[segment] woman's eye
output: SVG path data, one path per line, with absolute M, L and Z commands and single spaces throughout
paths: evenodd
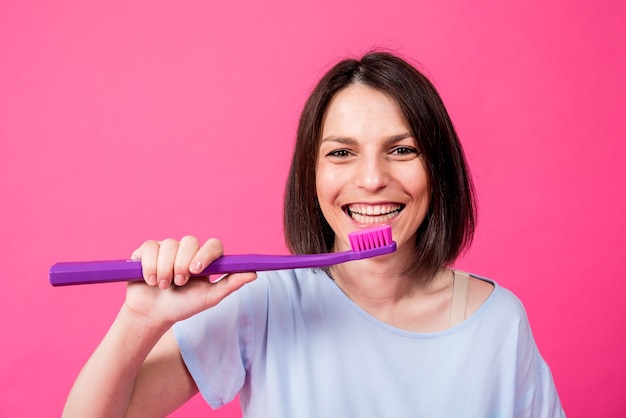
M 342 149 L 338 149 L 340 150 L 335 150 L 327 154 L 327 156 L 336 157 L 346 157 L 350 156 L 350 152 L 348 150 Z
M 419 154 L 418 150 L 414 148 L 410 147 L 401 146 L 394 148 L 391 153 L 391 154 L 396 155 L 406 156 L 414 154 L 416 155 Z

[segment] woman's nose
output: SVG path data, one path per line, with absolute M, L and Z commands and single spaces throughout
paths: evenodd
M 389 180 L 389 175 L 386 162 L 381 158 L 378 157 L 362 158 L 363 159 L 359 162 L 356 175 L 356 182 L 357 186 L 370 192 L 375 192 L 386 186 Z

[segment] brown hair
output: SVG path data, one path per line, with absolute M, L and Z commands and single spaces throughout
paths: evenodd
M 331 251 L 334 241 L 334 233 L 322 215 L 316 195 L 315 172 L 324 114 L 331 100 L 337 92 L 352 84 L 359 83 L 380 91 L 396 101 L 416 140 L 418 148 L 423 154 L 432 194 L 429 210 L 418 230 L 415 257 L 409 271 L 431 276 L 441 267 L 452 263 L 471 242 L 474 234 L 476 218 L 476 207 L 473 186 L 460 142 L 441 98 L 430 81 L 414 67 L 404 60 L 387 52 L 370 52 L 359 60 L 347 59 L 338 63 L 323 76 L 306 102 L 299 123 L 296 143 L 285 191 L 284 212 L 284 229 L 287 246 L 294 253 L 323 253 Z

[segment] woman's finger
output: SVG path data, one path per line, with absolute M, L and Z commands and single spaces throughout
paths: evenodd
M 250 282 L 256 279 L 257 275 L 255 272 L 249 272 L 245 273 L 236 273 L 224 275 L 224 277 L 216 283 L 211 285 L 211 293 L 212 305 L 216 305 L 227 296 L 240 288 L 245 284 Z
M 190 276 L 190 266 L 193 258 L 199 250 L 199 243 L 197 238 L 193 236 L 184 236 L 179 243 L 174 263 L 174 283 L 179 286 L 186 284 Z
M 131 256 L 131 259 L 136 260 L 141 260 L 143 278 L 147 284 L 153 286 L 157 284 L 157 260 L 160 242 L 154 240 L 150 240 L 143 243 L 139 248 L 135 250 Z
M 157 267 L 157 275 L 156 273 L 159 288 L 166 289 L 170 287 L 174 274 L 174 264 L 179 245 L 178 241 L 171 239 L 164 239 L 161 243 L 159 248 L 156 267 Z
M 223 255 L 223 247 L 220 240 L 212 238 L 208 240 L 200 247 L 190 263 L 189 271 L 193 274 L 199 274 L 212 262 Z

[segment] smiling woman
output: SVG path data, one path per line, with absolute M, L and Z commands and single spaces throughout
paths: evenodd
M 202 244 L 194 237 L 146 241 L 132 255 L 141 259 L 144 281 L 129 284 L 124 305 L 110 330 L 77 379 L 66 405 L 65 416 L 164 416 L 198 393 L 215 409 L 239 396 L 245 417 L 461 417 L 564 417 L 550 370 L 539 353 L 520 300 L 496 282 L 454 270 L 448 267 L 472 239 L 475 221 L 473 191 L 462 149 L 441 99 L 430 82 L 404 60 L 386 53 L 369 53 L 359 60 L 350 59 L 340 62 L 323 77 L 304 107 L 286 191 L 285 206 L 285 231 L 289 246 L 295 253 L 326 253 L 349 249 L 348 234 L 379 224 L 391 225 L 397 252 L 320 269 L 301 269 L 231 274 L 214 284 L 203 278 L 189 278 L 223 255 L 221 241 L 212 238 Z
M 335 234 L 334 250 L 341 251 L 349 247 L 346 238 L 350 232 L 379 223 L 392 224 L 394 239 L 399 245 L 414 253 L 417 241 L 416 233 L 429 208 L 430 192 L 428 177 L 423 158 L 418 149 L 417 142 L 394 101 L 379 91 L 361 84 L 352 84 L 336 94 L 329 104 L 323 124 L 321 141 L 316 170 L 316 183 L 317 197 L 323 217 Z
M 452 263 L 472 239 L 475 226 L 475 209 L 474 192 L 461 145 L 443 102 L 431 82 L 406 61 L 390 54 L 372 53 L 364 56 L 361 60 L 347 59 L 337 64 L 319 82 L 304 107 L 298 130 L 298 137 L 287 186 L 284 215 L 285 233 L 289 247 L 294 253 L 317 253 L 331 251 L 335 243 L 336 233 L 320 210 L 321 203 L 314 198 L 319 192 L 316 182 L 316 170 L 326 166 L 325 162 L 353 161 L 356 156 L 348 147 L 359 145 L 358 141 L 376 136 L 387 145 L 385 161 L 414 161 L 394 166 L 422 168 L 424 174 L 401 174 L 403 181 L 428 181 L 427 212 L 426 222 L 420 222 L 418 230 L 401 230 L 402 225 L 394 225 L 394 238 L 407 235 L 416 237 L 409 269 L 421 274 L 428 280 L 444 265 Z M 376 175 L 377 170 L 368 170 L 360 157 L 358 166 L 364 167 L 366 176 Z M 355 187 L 360 182 L 373 180 L 363 176 L 355 179 Z M 334 152 L 332 144 L 336 146 L 335 155 L 325 157 L 325 151 Z

